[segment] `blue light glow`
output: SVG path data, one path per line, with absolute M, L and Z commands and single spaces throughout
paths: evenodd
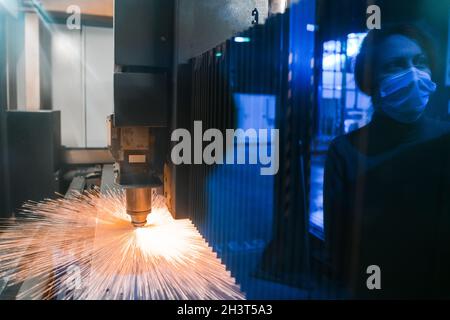
M 234 40 L 236 43 L 246 43 L 251 42 L 251 39 L 248 37 L 235 37 Z
M 307 31 L 312 32 L 316 31 L 316 26 L 313 24 L 307 24 L 306 29 L 307 27 Z

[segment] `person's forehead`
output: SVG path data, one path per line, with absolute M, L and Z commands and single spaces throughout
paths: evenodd
M 401 35 L 391 35 L 382 41 L 377 51 L 377 56 L 380 62 L 401 58 L 410 58 L 414 57 L 423 53 L 423 51 L 417 42 L 405 36 Z

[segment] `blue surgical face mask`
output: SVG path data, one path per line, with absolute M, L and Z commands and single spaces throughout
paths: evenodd
M 380 108 L 387 115 L 395 120 L 404 123 L 411 123 L 417 121 L 423 113 L 429 101 L 430 95 L 436 91 L 436 84 L 432 81 L 429 73 L 414 67 L 383 79 L 380 85 L 379 96 L 379 102 L 376 107 Z

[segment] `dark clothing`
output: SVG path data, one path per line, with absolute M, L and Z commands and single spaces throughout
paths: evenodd
M 346 288 L 352 298 L 417 298 L 450 297 L 450 134 L 450 124 L 429 119 L 424 117 L 414 124 L 401 124 L 377 113 L 370 124 L 352 133 L 335 139 L 329 149 L 325 171 L 324 202 L 324 222 L 326 242 L 334 281 Z M 370 275 L 366 270 L 372 264 L 381 268 L 381 290 L 368 290 L 366 282 Z

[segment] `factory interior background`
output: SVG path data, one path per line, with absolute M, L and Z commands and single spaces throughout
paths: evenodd
M 15 238 L 23 256 L 27 257 L 25 240 L 35 236 L 29 225 L 38 214 L 55 215 L 55 227 L 67 223 L 82 229 L 75 221 L 87 202 L 100 200 L 96 213 L 109 207 L 108 200 L 130 214 L 130 199 L 136 185 L 142 193 L 150 190 L 154 200 L 161 199 L 174 221 L 185 221 L 201 253 L 203 268 L 211 268 L 211 280 L 195 270 L 197 263 L 187 263 L 171 271 L 170 259 L 163 264 L 167 274 L 153 260 L 130 280 L 117 290 L 143 291 L 139 294 L 122 293 L 113 298 L 207 299 L 224 298 L 267 299 L 332 299 L 336 297 L 328 276 L 325 258 L 326 245 L 323 195 L 325 162 L 329 145 L 336 137 L 353 132 L 372 121 L 372 100 L 357 87 L 354 72 L 355 59 L 367 34 L 367 7 L 376 4 L 381 8 L 382 23 L 407 22 L 427 23 L 439 45 L 436 50 L 442 65 L 435 77 L 438 87 L 426 115 L 442 121 L 450 121 L 450 2 L 446 0 L 338 0 L 114 0 L 0 0 L 0 238 L 0 299 L 59 299 L 76 298 L 77 294 L 60 291 L 60 279 L 71 266 L 65 262 L 59 265 L 54 256 L 66 254 L 41 250 L 33 240 L 31 257 L 45 260 L 43 254 L 53 255 L 54 269 L 39 273 L 37 281 L 31 266 L 12 268 L 8 253 L 19 255 L 11 243 Z M 202 121 L 203 129 L 279 129 L 279 169 L 276 175 L 260 175 L 262 164 L 173 164 L 170 160 L 170 132 L 181 127 L 194 133 L 194 121 Z M 151 159 L 151 169 L 124 161 L 131 151 L 125 148 L 126 134 L 142 134 L 151 143 L 139 149 L 134 159 Z M 49 245 L 61 249 L 64 241 L 75 241 L 76 237 L 68 226 L 61 228 L 71 236 L 64 239 L 64 232 L 56 232 Z M 209 280 L 210 285 L 201 292 L 172 293 L 181 286 L 188 286 Z M 107 261 L 101 252 L 96 252 L 97 271 L 105 269 L 101 264 L 123 263 L 118 258 Z M 105 298 L 102 292 L 80 289 L 79 296 L 87 299 Z M 176 244 L 162 244 L 163 258 L 184 247 Z M 237 150 L 258 142 L 249 140 L 232 143 Z M 154 241 L 171 243 L 171 233 Z M 160 292 L 144 291 L 161 283 Z M 101 280 L 87 280 L 86 286 L 99 284 Z M 51 232 L 51 219 L 41 224 Z M 141 217 L 136 214 L 132 221 L 136 227 Z M 256 148 L 269 147 L 270 138 Z M 116 177 L 126 192 L 126 199 L 116 181 Z M 29 273 L 13 277 L 22 268 Z M 152 272 L 159 276 L 143 276 L 144 271 Z M 85 200 L 85 193 L 96 194 Z M 3 234 L 11 236 L 2 242 Z

